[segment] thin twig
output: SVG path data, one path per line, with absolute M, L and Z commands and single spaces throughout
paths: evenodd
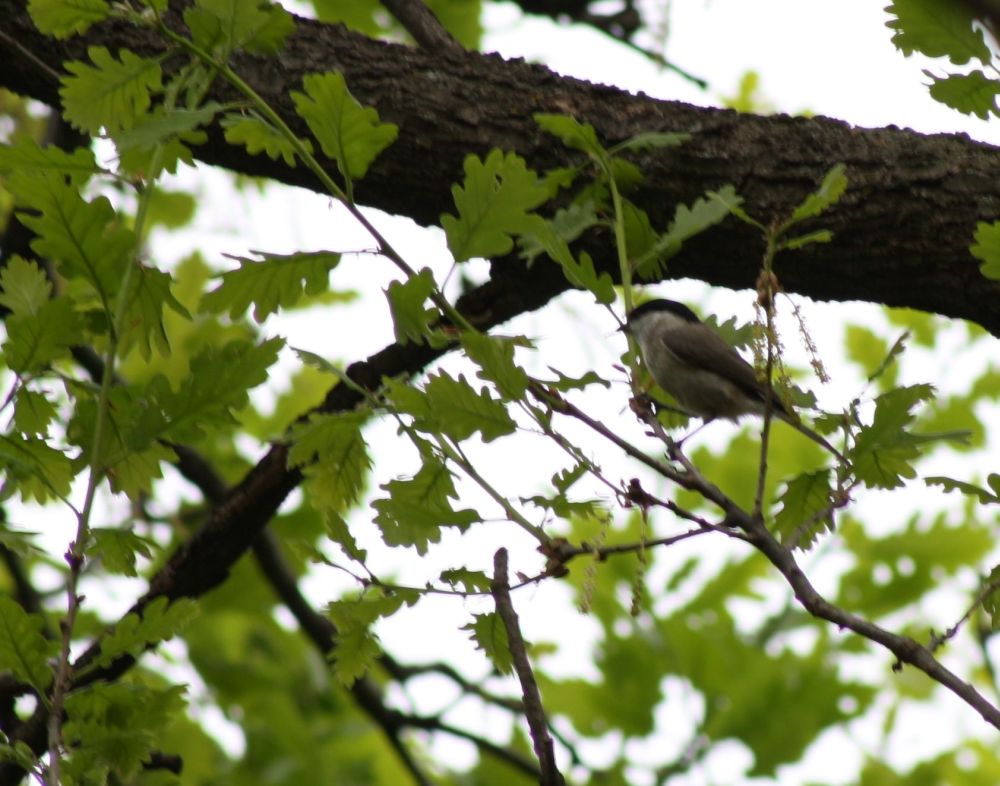
M 778 569 L 791 587 L 799 603 L 812 615 L 848 629 L 886 648 L 896 656 L 899 664 L 906 663 L 914 666 L 951 691 L 981 715 L 990 724 L 1000 730 L 1000 711 L 970 684 L 962 680 L 937 660 L 929 649 L 911 638 L 893 633 L 867 620 L 830 603 L 817 592 L 796 562 L 791 552 L 780 544 L 761 522 L 755 520 L 745 514 L 733 522 L 746 532 L 754 546 Z
M 941 635 L 933 634 L 928 645 L 929 650 L 933 653 L 945 643 L 956 635 L 960 629 L 985 600 L 988 596 L 1000 588 L 1000 574 L 984 585 L 961 618 Z
M 507 634 L 509 651 L 521 686 L 526 716 L 535 752 L 541 768 L 539 786 L 562 786 L 565 782 L 555 760 L 554 745 L 537 684 L 533 673 L 519 626 L 518 619 L 511 600 L 508 579 L 508 556 L 505 548 L 499 548 L 494 557 L 494 574 L 491 589 L 499 615 L 504 624 Z
M 462 54 L 466 51 L 457 40 L 448 32 L 430 9 L 420 0 L 380 0 L 382 4 L 413 38 L 421 48 L 430 51 Z

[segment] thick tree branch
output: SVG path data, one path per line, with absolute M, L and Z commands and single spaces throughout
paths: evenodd
M 298 31 L 280 58 L 237 57 L 235 67 L 299 131 L 305 131 L 287 96 L 306 73 L 331 69 L 343 71 L 354 95 L 400 127 L 399 140 L 382 155 L 356 192 L 362 202 L 430 225 L 452 208 L 449 186 L 461 177 L 463 156 L 497 147 L 521 153 L 539 171 L 580 160 L 538 129 L 532 117 L 535 112 L 568 113 L 595 126 L 600 137 L 612 144 L 642 131 L 691 131 L 693 140 L 677 150 L 657 151 L 638 157 L 647 181 L 632 196 L 663 227 L 679 202 L 689 203 L 707 191 L 731 182 L 746 199 L 746 208 L 764 222 L 786 214 L 835 163 L 845 162 L 850 185 L 843 200 L 820 221 L 835 239 L 777 260 L 775 271 L 785 288 L 824 300 L 860 300 L 914 308 L 970 319 L 1000 335 L 1000 284 L 983 278 L 968 250 L 976 222 L 1000 216 L 1000 159 L 995 148 L 958 135 L 923 135 L 894 128 L 863 130 L 826 118 L 759 117 L 647 98 L 554 75 L 543 67 L 472 53 L 448 57 L 404 46 L 375 42 L 340 28 L 298 19 Z M 144 54 L 163 49 L 153 33 L 116 24 L 101 25 L 84 36 L 60 42 L 39 36 L 17 0 L 0 0 L 0 85 L 55 105 L 59 87 L 38 60 L 58 69 L 64 59 L 85 59 L 87 45 L 129 48 Z M 751 288 L 757 272 L 762 239 L 733 219 L 691 242 L 670 264 L 670 277 L 694 276 L 723 287 Z M 307 187 L 316 186 L 309 175 L 225 144 L 217 130 L 196 153 L 206 162 Z M 613 257 L 606 237 L 587 240 L 599 264 Z M 522 274 L 522 291 L 531 289 L 544 264 Z M 223 101 L 237 96 L 220 86 L 213 97 Z

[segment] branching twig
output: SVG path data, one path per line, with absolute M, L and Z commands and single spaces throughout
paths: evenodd
M 494 556 L 494 575 L 491 588 L 498 612 L 507 632 L 508 646 L 515 670 L 521 686 L 526 716 L 535 752 L 541 767 L 540 786 L 563 786 L 564 780 L 555 761 L 554 746 L 538 688 L 528 657 L 524 641 L 521 635 L 517 616 L 511 600 L 507 566 L 507 550 L 501 547 Z
M 941 635 L 933 634 L 927 648 L 933 653 L 945 643 L 956 635 L 960 629 L 989 595 L 1000 589 L 1000 574 L 986 583 L 981 589 L 962 617 L 957 621 Z
M 893 633 L 869 621 L 830 603 L 817 592 L 796 562 L 791 552 L 780 544 L 761 522 L 754 520 L 744 513 L 737 525 L 744 529 L 753 544 L 782 574 L 793 590 L 800 604 L 812 615 L 848 629 L 886 648 L 896 656 L 899 662 L 914 666 L 951 691 L 980 714 L 989 723 L 1000 730 L 1000 711 L 970 684 L 963 681 L 936 659 L 930 650 L 911 638 Z

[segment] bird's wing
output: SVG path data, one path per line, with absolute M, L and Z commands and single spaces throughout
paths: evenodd
M 765 398 L 765 389 L 758 380 L 754 368 L 748 363 L 721 337 L 705 325 L 681 326 L 663 334 L 661 338 L 666 348 L 682 362 L 694 368 L 709 370 L 728 379 L 750 397 L 763 402 Z M 777 396 L 773 396 L 773 407 L 779 412 L 787 414 L 786 408 Z M 694 346 L 698 347 L 697 352 L 691 350 Z

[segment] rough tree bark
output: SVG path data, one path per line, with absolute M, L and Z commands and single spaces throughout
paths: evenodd
M 811 246 L 779 261 L 777 270 L 785 288 L 824 300 L 864 300 L 970 319 L 1000 335 L 1000 284 L 984 279 L 968 250 L 975 224 L 1000 215 L 1000 159 L 995 148 L 960 135 L 923 135 L 895 128 L 863 130 L 826 118 L 759 117 L 653 99 L 557 76 L 543 67 L 479 54 L 431 54 L 409 47 L 372 41 L 342 28 L 299 19 L 297 32 L 278 58 L 239 57 L 238 70 L 301 131 L 287 96 L 307 72 L 342 70 L 354 95 L 400 126 L 400 138 L 378 161 L 357 191 L 361 202 L 429 224 L 451 208 L 449 186 L 460 177 L 462 159 L 468 152 L 483 155 L 493 147 L 517 151 L 539 170 L 574 162 L 574 155 L 539 130 L 532 119 L 533 112 L 567 113 L 594 125 L 602 139 L 612 143 L 646 130 L 692 131 L 694 139 L 682 148 L 640 157 L 648 181 L 633 197 L 662 226 L 678 202 L 689 202 L 706 191 L 731 182 L 746 199 L 748 211 L 764 221 L 784 215 L 837 162 L 847 163 L 848 193 L 820 224 L 836 233 L 833 243 Z M 19 0 L 0 0 L 0 85 L 56 106 L 59 100 L 55 74 L 64 60 L 85 58 L 87 46 L 126 47 L 145 54 L 160 49 L 152 33 L 109 23 L 63 43 L 38 35 Z M 732 288 L 753 286 L 762 243 L 749 228 L 732 219 L 688 245 L 670 265 L 670 277 L 693 277 Z M 226 145 L 217 132 L 196 154 L 207 163 L 308 187 L 314 186 L 307 174 Z M 605 237 L 587 240 L 597 259 L 611 259 Z M 506 271 L 522 278 L 522 291 L 531 288 L 536 273 L 516 266 Z M 220 89 L 218 99 L 234 98 Z

